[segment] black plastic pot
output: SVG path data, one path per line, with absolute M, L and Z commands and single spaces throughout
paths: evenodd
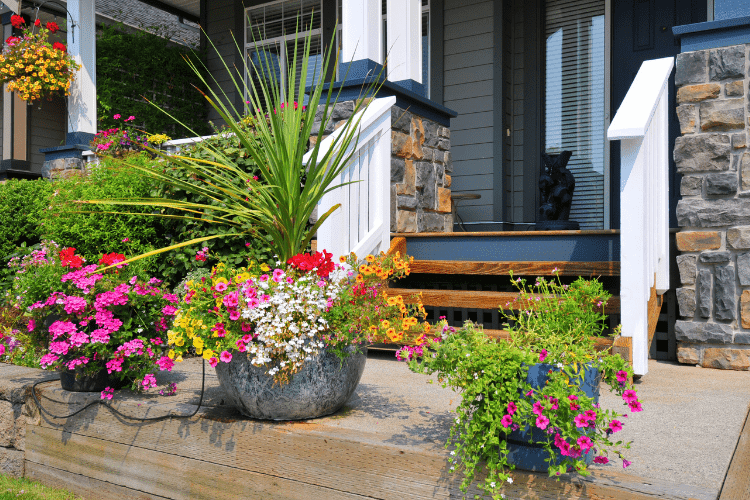
M 119 389 L 126 385 L 127 382 L 111 376 L 107 372 L 106 368 L 100 370 L 93 375 L 84 375 L 81 367 L 76 367 L 75 371 L 62 371 L 60 375 L 61 386 L 63 390 L 74 392 L 99 392 L 108 387 L 115 389 Z

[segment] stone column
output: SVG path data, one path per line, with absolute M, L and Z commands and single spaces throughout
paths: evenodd
M 680 362 L 700 365 L 707 367 L 745 370 L 750 368 L 750 152 L 747 148 L 748 130 L 748 53 L 750 44 L 678 54 L 676 66 L 677 110 L 682 136 L 676 139 L 674 155 L 677 171 L 683 175 L 680 188 L 681 199 L 677 207 L 678 224 L 681 230 L 675 237 L 679 254 L 677 258 L 682 286 L 676 290 L 681 320 L 676 321 L 677 355 Z

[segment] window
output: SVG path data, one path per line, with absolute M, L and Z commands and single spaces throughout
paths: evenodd
M 312 85 L 317 79 L 321 70 L 323 55 L 321 31 L 323 13 L 321 0 L 284 0 L 246 9 L 245 51 L 248 62 L 249 79 L 257 85 L 261 78 L 265 78 L 268 85 L 279 85 L 282 92 L 286 93 L 290 85 L 297 87 L 303 77 L 306 86 Z M 302 57 L 304 53 L 303 39 L 307 36 L 311 36 L 311 46 L 307 74 L 301 75 Z M 288 82 L 288 71 L 296 61 L 296 72 L 293 82 Z M 270 72 L 254 71 L 253 66 L 260 68 L 270 67 Z M 295 38 L 299 28 L 299 40 L 295 52 Z M 252 88 L 252 84 L 248 83 L 248 87 Z
M 601 229 L 605 227 L 605 203 L 608 180 L 608 162 L 606 145 L 605 30 L 605 0 L 580 0 L 572 4 L 566 0 L 546 0 L 546 11 L 545 149 L 548 155 L 570 150 L 573 154 L 567 166 L 575 177 L 575 188 L 570 220 L 578 221 L 583 229 Z
M 708 20 L 718 20 L 745 17 L 750 16 L 750 2 L 747 0 L 708 0 Z

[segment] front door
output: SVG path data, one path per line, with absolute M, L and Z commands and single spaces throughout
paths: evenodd
M 672 27 L 706 21 L 707 9 L 706 0 L 612 0 L 612 41 L 613 45 L 612 112 L 614 114 L 622 102 L 643 61 L 653 59 L 676 56 L 680 51 L 680 42 L 673 36 Z M 611 143 L 611 227 L 619 229 L 620 211 L 619 189 L 620 185 L 620 153 L 619 140 Z M 672 155 L 670 153 L 670 227 L 677 227 L 675 211 L 679 193 L 679 176 L 676 172 Z M 673 150 L 674 142 L 679 133 L 679 124 L 676 113 L 674 74 L 670 78 L 670 105 L 669 152 Z

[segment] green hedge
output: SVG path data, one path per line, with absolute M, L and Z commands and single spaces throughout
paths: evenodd
M 45 180 L 22 180 L 12 179 L 0 185 L 0 262 L 3 268 L 12 254 L 22 245 L 30 246 L 39 242 L 41 237 L 41 229 L 38 223 L 48 206 L 48 199 L 53 191 L 53 184 Z
M 113 252 L 123 253 L 132 256 L 166 244 L 162 219 L 148 214 L 154 207 L 139 207 L 79 204 L 76 200 L 139 197 L 148 197 L 152 190 L 152 182 L 119 160 L 104 157 L 99 165 L 91 166 L 87 174 L 57 180 L 53 183 L 55 190 L 49 201 L 50 208 L 44 212 L 41 222 L 43 235 L 63 246 L 76 248 L 79 254 L 92 256 Z M 154 161 L 142 154 L 131 157 L 127 160 L 150 166 Z M 147 268 L 152 271 L 156 263 L 152 260 Z M 133 215 L 116 214 L 111 212 L 127 212 Z

